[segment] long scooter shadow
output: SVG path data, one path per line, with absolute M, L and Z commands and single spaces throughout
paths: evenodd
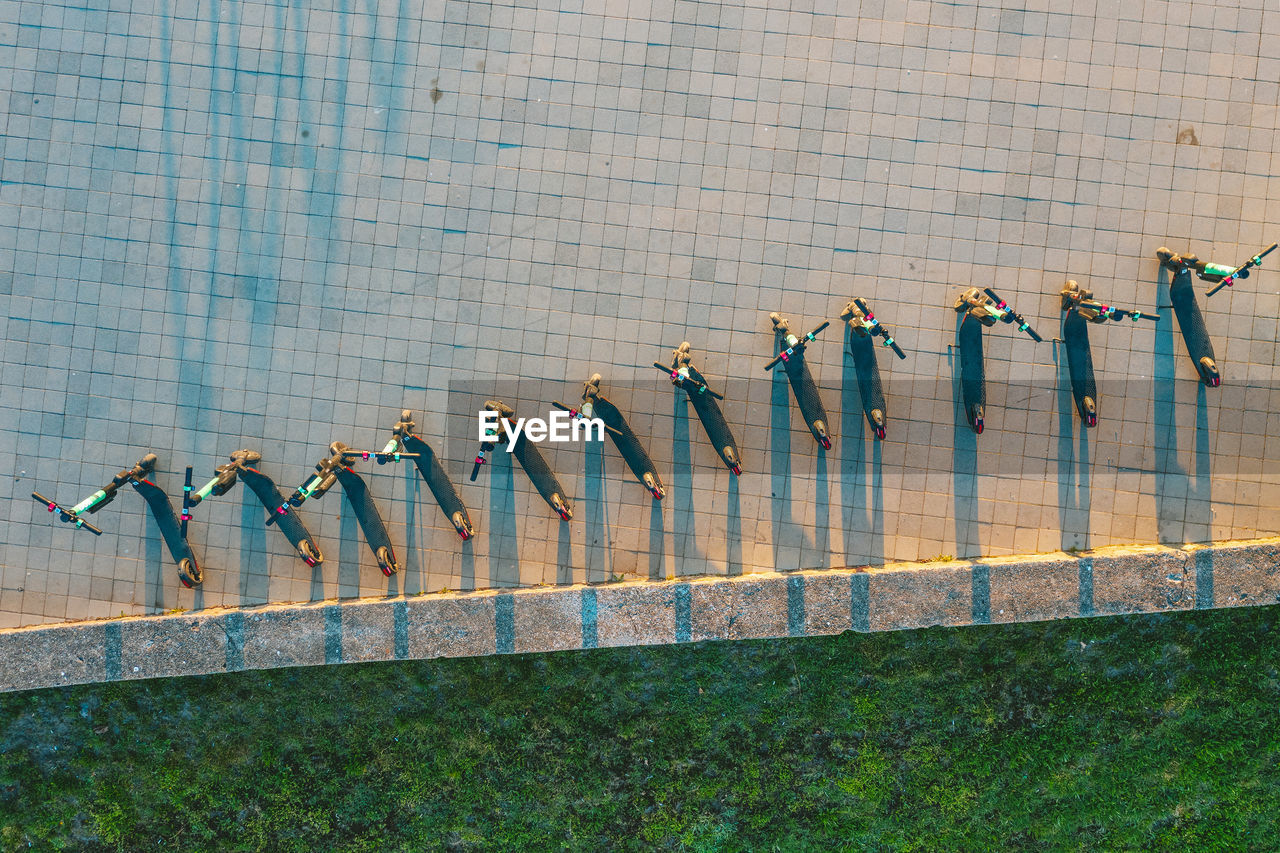
M 489 585 L 493 587 L 513 587 L 519 584 L 520 561 L 519 556 L 518 525 L 515 504 L 513 467 L 517 464 L 512 454 L 506 454 L 500 446 L 490 453 L 490 479 L 489 488 L 490 500 Z M 541 503 L 541 498 L 535 496 L 535 500 Z M 499 459 L 499 454 L 507 458 Z
M 557 562 L 556 585 L 568 585 L 573 583 L 572 542 L 569 524 L 562 522 L 557 525 Z
M 871 510 L 870 483 L 864 472 L 866 460 L 866 432 L 856 368 L 849 353 L 848 344 L 849 331 L 846 323 L 841 383 L 840 475 L 845 564 L 850 566 L 874 563 L 872 552 L 882 549 L 882 520 L 874 516 Z
M 963 382 L 958 348 L 952 347 L 947 351 L 953 379 L 953 414 L 955 426 L 953 430 L 953 502 L 956 556 L 961 559 L 980 555 L 981 548 L 977 517 L 977 446 L 978 436 L 968 425 L 963 396 Z M 960 326 L 966 316 L 960 313 L 957 322 L 957 340 Z
M 340 513 L 340 522 L 337 578 L 338 584 L 338 595 L 339 599 L 359 597 L 360 589 L 361 555 L 368 550 L 362 540 L 363 532 L 359 526 L 353 509 L 347 504 L 343 495 L 333 494 L 333 497 L 339 499 L 337 508 Z
M 814 546 L 816 551 L 817 568 L 830 568 L 830 485 L 829 481 L 827 452 L 819 452 L 816 463 L 815 526 Z
M 650 580 L 661 580 L 665 578 L 666 537 L 665 524 L 661 501 L 655 500 L 651 503 L 650 520 L 649 552 L 649 562 L 648 575 Z M 673 493 L 668 489 L 668 494 Z
M 677 574 L 687 571 L 693 566 L 692 561 L 702 559 L 697 548 L 693 500 L 693 479 L 694 473 L 690 440 L 689 404 L 685 392 L 679 391 L 673 396 L 672 479 L 671 496 L 674 516 L 673 531 L 673 548 Z
M 1058 398 L 1059 432 L 1057 453 L 1060 548 L 1088 549 L 1090 545 L 1090 500 L 1089 431 L 1078 418 L 1064 343 L 1056 340 L 1053 344 L 1054 359 L 1058 367 Z M 1080 430 L 1077 437 L 1078 449 L 1072 444 L 1072 429 Z M 1100 411 L 1103 403 L 1099 400 Z
M 145 515 L 145 584 L 144 595 L 148 613 L 157 613 L 166 611 L 164 593 L 164 571 L 168 555 L 159 524 L 149 510 Z
M 244 606 L 267 603 L 269 587 L 268 569 L 271 561 L 271 556 L 267 548 L 262 506 L 246 485 L 242 506 L 240 556 L 239 605 Z M 262 564 L 255 570 L 254 559 L 256 553 Z M 313 600 L 315 586 L 313 581 Z
M 607 515 L 605 503 L 604 472 L 604 441 L 599 441 L 584 442 L 584 481 L 583 492 L 585 507 L 584 514 L 586 579 L 587 583 L 599 583 L 608 579 L 610 572 Z M 566 553 L 561 559 L 561 571 L 563 574 L 570 558 Z M 572 583 L 572 567 L 568 566 L 569 580 L 561 580 L 560 583 Z M 562 540 L 567 534 L 562 530 Z
M 1174 337 L 1174 313 L 1171 309 L 1167 312 L 1161 308 L 1154 333 L 1153 384 L 1153 411 L 1152 415 L 1157 533 L 1159 543 L 1180 544 L 1187 542 L 1186 529 L 1188 474 L 1178 460 L 1177 409 L 1177 362 L 1182 356 L 1177 352 Z M 1162 265 L 1158 273 L 1156 289 L 1157 306 L 1171 306 L 1168 274 Z M 1203 402 L 1203 383 L 1202 388 L 1200 398 Z
M 1195 480 L 1189 484 L 1184 533 L 1187 542 L 1211 542 L 1214 537 L 1212 519 L 1212 485 L 1210 435 L 1208 416 L 1207 388 L 1202 382 L 1198 382 L 1196 422 L 1197 426 L 1194 453 Z M 1229 385 L 1228 394 L 1233 392 Z
M 731 576 L 737 576 L 743 574 L 744 567 L 742 553 L 743 548 L 742 537 L 742 526 L 739 477 L 731 475 L 728 487 L 727 497 L 726 546 L 726 555 L 727 573 Z
M 420 493 L 420 479 L 414 466 L 410 465 L 407 470 L 411 473 L 404 480 L 405 485 L 404 494 L 406 542 L 401 571 L 404 595 L 414 595 L 425 590 L 418 540 L 418 497 Z
M 796 535 L 795 525 L 791 516 L 791 487 L 793 475 L 791 463 L 791 414 L 788 381 L 781 366 L 771 373 L 770 425 L 770 480 L 773 553 L 773 564 L 776 572 L 799 568 L 801 536 Z
M 476 587 L 476 559 L 473 538 L 461 543 L 461 549 L 459 561 L 459 590 L 465 592 L 475 591 Z

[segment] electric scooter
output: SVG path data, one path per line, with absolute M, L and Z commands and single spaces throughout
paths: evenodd
M 149 452 L 130 469 L 119 472 L 107 485 L 69 509 L 37 493 L 32 493 L 32 498 L 45 505 L 49 512 L 57 512 L 60 520 L 88 530 L 96 535 L 101 535 L 102 531 L 81 517 L 84 513 L 94 514 L 111 502 L 121 486 L 128 483 L 145 499 L 158 525 L 167 547 L 178 569 L 178 577 L 185 587 L 191 588 L 202 583 L 203 573 L 187 538 L 187 523 L 190 519 L 188 498 L 192 473 L 191 468 L 187 468 L 182 517 L 176 514 L 168 497 L 158 485 L 147 478 L 155 469 L 158 457 Z
M 846 321 L 851 332 L 849 336 L 849 353 L 853 357 L 865 416 L 877 439 L 885 439 L 887 420 L 887 405 L 885 399 L 874 346 L 874 337 L 883 337 L 882 345 L 891 348 L 899 359 L 906 359 L 905 354 L 889 331 L 874 315 L 865 299 L 856 297 L 846 305 L 839 318 Z
M 740 456 L 736 442 L 716 401 L 725 399 L 708 386 L 704 377 L 691 363 L 691 344 L 683 341 L 679 348 L 673 351 L 672 363 L 669 367 L 655 361 L 654 367 L 668 374 L 672 384 L 685 390 L 697 413 L 711 442 L 726 465 L 734 475 L 741 476 Z
M 649 490 L 654 499 L 661 500 L 665 495 L 665 488 L 652 460 L 618 408 L 600 393 L 601 374 L 595 373 L 584 385 L 581 405 L 575 409 L 557 401 L 552 404 L 558 408 L 568 412 L 572 417 L 585 419 L 600 418 L 616 447 L 640 483 Z
M 1043 340 L 1030 326 L 1028 322 L 990 288 L 982 290 L 972 286 L 961 293 L 953 307 L 958 314 L 962 315 L 957 333 L 957 341 L 960 357 L 962 396 L 968 423 L 977 435 L 984 430 L 986 396 L 982 333 L 982 326 L 992 327 L 997 321 L 1009 324 L 1017 324 L 1018 330 L 1026 332 L 1035 342 Z
M 1187 351 L 1203 383 L 1209 387 L 1218 387 L 1221 383 L 1221 374 L 1216 362 L 1215 354 L 1192 282 L 1192 273 L 1206 270 L 1209 265 L 1204 264 L 1194 255 L 1178 255 L 1161 246 L 1156 254 L 1162 266 L 1172 272 L 1173 276 L 1170 286 L 1170 300 L 1179 324 Z
M 378 457 L 383 454 L 353 450 L 343 443 L 335 440 L 330 446 L 330 456 L 316 464 L 315 473 L 306 481 L 280 507 L 268 522 L 288 516 L 290 507 L 298 508 L 308 499 L 320 499 L 335 483 L 340 483 L 378 565 L 384 575 L 390 576 L 398 572 L 399 568 L 387 527 L 374 502 L 363 478 L 350 467 L 356 458 Z M 403 458 L 410 454 L 392 454 Z
M 383 464 L 390 459 L 405 456 L 412 459 L 442 511 L 464 542 L 475 534 L 468 510 L 434 450 L 412 430 L 416 427 L 410 410 L 403 410 L 399 422 L 393 426 L 393 437 L 376 457 L 378 464 Z
M 522 432 L 510 446 L 510 451 L 516 458 L 541 496 L 563 521 L 572 519 L 572 509 L 564 495 L 564 490 L 535 443 L 529 441 Z M 475 459 L 470 479 L 475 480 L 481 467 L 485 462 L 485 453 L 493 451 L 499 444 L 509 442 L 500 422 L 497 427 L 488 429 L 486 439 Z M 485 410 L 497 412 L 502 421 L 511 422 L 515 417 L 514 409 L 500 402 L 491 400 L 484 403 Z
M 775 335 L 783 340 L 786 345 L 764 368 L 770 372 L 777 364 L 782 363 L 803 418 L 815 439 L 823 449 L 830 449 L 832 444 L 827 425 L 828 417 L 804 355 L 807 346 L 830 324 L 826 321 L 802 338 L 797 338 L 790 330 L 789 321 L 775 311 L 769 314 Z
M 1062 334 L 1066 352 L 1073 395 L 1078 413 L 1086 427 L 1095 427 L 1097 422 L 1098 400 L 1088 333 L 1088 323 L 1105 324 L 1109 319 L 1118 322 L 1126 318 L 1136 322 L 1141 319 L 1159 320 L 1158 315 L 1106 305 L 1093 299 L 1093 292 L 1082 288 L 1073 280 L 1067 280 L 1060 294 L 1062 311 L 1064 311 Z
M 288 503 L 272 479 L 254 467 L 263 457 L 258 451 L 242 449 L 230 455 L 230 462 L 215 468 L 215 477 L 190 495 L 190 506 L 194 507 L 209 497 L 225 495 L 241 478 L 267 510 L 269 514 L 267 524 L 275 523 L 296 550 L 301 559 L 309 566 L 314 567 L 323 562 L 323 553 L 296 512 L 288 511 L 281 513 L 280 508 Z

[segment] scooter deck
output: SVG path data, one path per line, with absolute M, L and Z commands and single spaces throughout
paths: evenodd
M 829 420 L 817 388 L 802 352 L 797 352 L 784 363 L 784 368 L 802 415 L 813 437 L 822 446 L 825 438 L 829 446 Z
M 1098 399 L 1088 331 L 1088 322 L 1074 310 L 1069 310 L 1063 320 L 1063 335 L 1073 395 L 1078 414 L 1086 426 L 1093 426 L 1096 421 L 1096 412 Z M 1090 413 L 1086 398 L 1093 401 L 1094 412 Z M 1094 423 L 1090 423 L 1092 413 Z
M 246 465 L 241 465 L 238 469 L 239 476 L 255 494 L 267 511 L 275 515 L 275 523 L 305 561 L 306 557 L 304 548 L 309 548 L 316 565 L 324 561 L 319 547 L 301 520 L 296 510 L 291 509 L 283 514 L 278 514 L 278 509 L 286 503 L 286 499 L 271 478 L 257 470 Z
M 181 568 L 184 560 L 189 560 L 195 569 L 193 580 L 199 584 L 203 578 L 198 562 L 187 540 L 182 534 L 180 521 L 166 493 L 156 484 L 148 480 L 131 480 L 135 489 L 146 501 L 159 527 L 163 538 L 174 562 Z
M 469 538 L 474 529 L 467 509 L 454 485 L 448 476 L 439 458 L 425 441 L 415 434 L 404 435 L 403 441 L 406 451 L 419 454 L 413 461 L 447 520 L 457 528 L 454 518 L 458 513 Z
M 883 390 L 873 337 L 855 334 L 850 334 L 850 353 L 853 357 L 857 379 L 865 417 L 874 432 L 883 439 L 883 429 L 887 423 L 887 406 Z M 879 422 L 875 413 L 879 413 Z
M 602 419 L 606 425 L 618 431 L 609 433 L 616 447 L 637 479 L 643 484 L 646 474 L 650 476 L 660 492 L 664 490 L 662 481 L 650 457 L 620 411 L 611 401 L 597 394 L 592 401 L 594 413 Z
M 960 357 L 962 395 L 966 417 L 970 426 L 980 432 L 978 414 L 979 408 L 985 414 L 986 401 L 985 370 L 983 351 L 982 322 L 967 314 L 963 318 L 957 334 Z
M 1200 364 L 1202 358 L 1208 358 L 1216 364 L 1215 354 L 1198 301 L 1191 271 L 1187 269 L 1182 269 L 1174 274 L 1170 287 L 1170 299 L 1189 355 L 1202 381 L 1210 384 Z
M 687 393 L 703 425 L 705 431 L 722 460 L 731 470 L 741 466 L 741 458 L 736 442 L 719 406 L 714 397 L 707 393 L 699 393 L 695 390 L 687 389 Z M 694 368 L 690 365 L 688 370 L 691 377 L 705 385 L 707 380 Z
M 565 492 L 558 479 L 535 444 L 522 435 L 516 440 L 512 452 L 539 493 L 551 508 L 567 520 L 572 514 Z M 557 497 L 565 510 L 565 514 L 561 514 L 557 501 Z
M 390 575 L 397 573 L 399 569 L 388 529 L 370 493 L 367 482 L 357 473 L 341 465 L 333 470 L 364 534 L 368 546 L 378 562 L 384 574 Z M 379 550 L 386 548 L 386 566 L 379 554 Z

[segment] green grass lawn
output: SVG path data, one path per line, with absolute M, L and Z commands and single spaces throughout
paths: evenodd
M 196 849 L 351 850 L 613 848 L 724 850 L 1147 849 L 1280 850 L 1280 646 L 1274 633 L 1280 609 L 1273 608 L 805 639 L 299 669 L 48 690 L 0 697 L 0 847 L 7 849 Z

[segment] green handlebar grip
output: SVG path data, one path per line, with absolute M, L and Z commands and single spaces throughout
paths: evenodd
M 195 501 L 202 501 L 210 496 L 219 479 L 215 477 L 195 492 Z
M 304 498 L 310 498 L 314 492 L 319 486 L 322 480 L 321 475 L 317 474 L 311 477 L 298 491 Z
M 99 502 L 105 499 L 107 496 L 106 490 L 98 490 L 87 498 L 74 506 L 70 511 L 72 515 L 78 515 L 88 510 Z

